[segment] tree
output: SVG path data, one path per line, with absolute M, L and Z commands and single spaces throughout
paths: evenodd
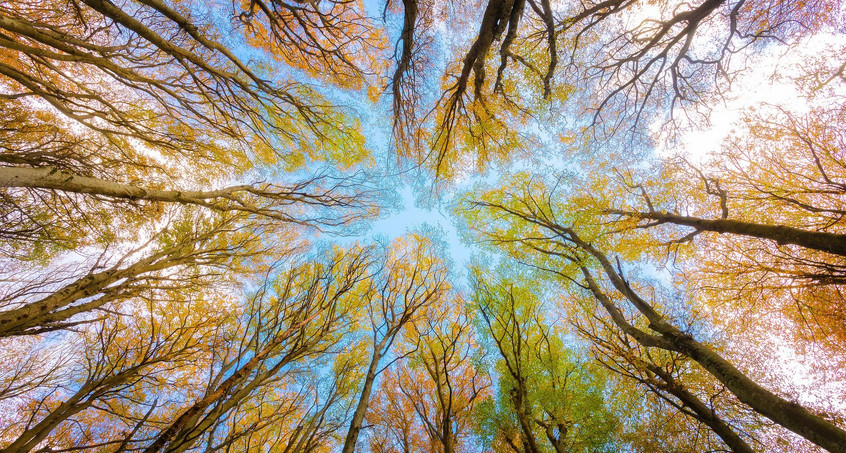
M 311 366 L 304 364 L 294 369 L 292 373 L 284 373 L 278 383 L 268 382 L 258 387 L 255 392 L 218 421 L 207 433 L 205 448 L 211 451 L 227 450 L 250 451 L 263 451 L 267 448 L 290 452 L 305 452 L 318 451 L 324 446 L 338 442 L 338 432 L 343 430 L 348 406 L 354 396 L 355 389 L 348 382 L 354 375 L 355 364 L 350 362 L 350 357 L 338 354 L 328 373 L 320 373 Z
M 223 214 L 239 214 L 316 228 L 345 226 L 365 216 L 376 214 L 379 210 L 364 191 L 353 194 L 349 192 L 350 187 L 356 185 L 354 181 L 320 175 L 286 186 L 265 183 L 230 186 L 212 190 L 159 189 L 63 172 L 54 167 L 42 166 L 33 168 L 0 166 L 0 187 L 23 188 L 29 193 L 13 195 L 0 201 L 7 212 L 4 217 L 10 221 L 7 228 L 0 229 L 0 236 L 10 240 L 9 255 L 21 254 L 14 248 L 22 248 L 30 252 L 50 245 L 60 248 L 73 248 L 83 241 L 84 234 L 77 237 L 60 234 L 61 227 L 77 223 L 80 216 L 90 221 L 89 235 L 107 236 L 107 232 L 102 231 L 98 217 L 119 216 L 132 227 L 138 228 L 138 215 L 149 214 L 160 216 L 164 210 L 160 204 L 174 204 L 200 207 Z M 82 194 L 95 200 L 80 199 L 73 194 Z M 49 212 L 45 212 L 45 204 L 49 206 Z
M 378 452 L 405 451 L 440 451 L 446 453 L 472 451 L 472 430 L 479 402 L 490 392 L 490 379 L 478 363 L 478 347 L 467 305 L 457 298 L 443 298 L 443 304 L 428 306 L 426 314 L 409 329 L 409 335 L 417 341 L 409 341 L 416 349 L 409 354 L 408 365 L 387 370 L 367 420 L 374 425 L 374 433 L 370 440 L 370 449 Z
M 348 250 L 336 249 L 309 259 L 295 253 L 272 269 L 272 276 L 244 306 L 233 300 L 205 309 L 191 297 L 180 305 L 172 296 L 166 303 L 152 299 L 138 307 L 137 298 L 124 301 L 117 319 L 123 321 L 98 340 L 82 345 L 81 351 L 89 355 L 86 364 L 94 370 L 79 390 L 59 402 L 31 391 L 34 421 L 44 410 L 50 410 L 40 423 L 24 426 L 16 441 L 6 447 L 10 451 L 27 451 L 47 439 L 56 446 L 109 445 L 152 451 L 184 451 L 203 439 L 210 445 L 239 445 L 245 436 L 256 437 L 274 428 L 261 416 L 246 430 L 242 424 L 225 425 L 227 421 L 255 418 L 255 410 L 272 420 L 297 414 L 302 424 L 275 433 L 276 439 L 296 451 L 308 451 L 342 423 L 345 417 L 333 413 L 355 390 L 342 380 L 349 379 L 352 368 L 348 358 L 337 360 L 336 383 L 317 392 L 311 383 L 298 382 L 298 368 L 327 360 L 347 332 L 357 300 L 366 288 L 372 260 L 372 248 L 354 247 Z M 128 331 L 125 323 L 151 327 L 151 335 L 191 342 L 190 348 L 164 350 L 178 355 L 154 356 L 159 346 L 141 355 L 140 364 L 121 365 L 135 356 L 135 348 L 143 348 L 139 334 Z M 71 426 L 82 426 L 81 432 L 62 423 L 91 407 L 109 416 L 76 418 Z M 161 310 L 176 310 L 204 321 L 197 328 Z M 25 374 L 7 382 L 7 388 L 13 392 L 27 383 Z M 86 326 L 112 322 L 108 316 L 78 324 Z M 111 430 L 97 431 L 102 424 L 128 427 L 123 431 Z M 65 378 L 44 377 L 41 388 L 56 380 L 63 387 Z M 75 373 L 66 366 L 55 366 L 52 374 Z M 175 322 L 181 329 L 170 335 L 165 327 Z M 143 310 L 150 311 L 149 324 L 144 324 Z M 114 337 L 122 339 L 113 348 Z M 148 369 L 162 362 L 167 362 L 158 368 Z
M 417 417 L 413 400 L 405 396 L 403 392 L 398 390 L 401 385 L 411 387 L 419 385 L 409 376 L 401 374 L 405 369 L 387 369 L 384 373 L 382 380 L 382 389 L 373 396 L 372 406 L 368 415 L 368 419 L 373 426 L 373 433 L 368 442 L 369 451 L 381 453 L 436 451 L 438 446 L 423 428 Z
M 410 118 L 403 108 L 416 102 L 398 106 L 398 99 L 421 99 L 417 96 L 393 94 L 395 119 L 432 126 L 428 147 L 416 149 L 415 157 L 432 169 L 437 177 L 449 179 L 465 172 L 471 161 L 481 170 L 491 163 L 500 164 L 522 156 L 544 138 L 532 135 L 528 124 L 552 123 L 551 134 L 558 134 L 563 126 L 577 136 L 588 132 L 604 142 L 614 135 L 643 136 L 641 126 L 653 120 L 664 122 L 708 121 L 706 102 L 724 95 L 736 75 L 744 69 L 750 49 L 759 49 L 774 41 L 793 42 L 838 22 L 837 8 L 823 2 L 783 5 L 770 2 L 713 0 L 681 5 L 670 2 L 652 3 L 618 0 L 556 5 L 546 1 L 514 1 L 492 0 L 463 13 L 474 18 L 475 23 L 456 20 L 457 26 L 476 30 L 454 47 L 456 54 L 440 75 L 440 96 L 434 99 L 432 110 L 418 119 Z M 393 80 L 400 81 L 419 50 L 421 59 L 429 44 L 415 45 L 414 37 L 428 37 L 428 27 L 415 17 L 432 10 L 427 4 L 405 3 L 404 25 L 400 40 L 404 48 Z M 566 126 L 554 120 L 537 121 L 547 108 L 570 112 L 577 118 Z
M 777 313 L 795 322 L 796 339 L 827 348 L 838 355 L 844 350 L 843 313 L 834 303 L 843 280 L 843 235 L 841 206 L 843 163 L 836 148 L 842 139 L 842 117 L 838 109 L 815 108 L 801 118 L 781 108 L 761 110 L 747 117 L 742 131 L 727 139 L 712 161 L 695 166 L 680 159 L 666 163 L 661 170 L 671 184 L 654 184 L 649 176 L 626 175 L 619 184 L 631 193 L 608 205 L 604 211 L 622 227 L 652 230 L 673 248 L 689 247 L 696 256 L 687 266 L 700 276 L 694 280 L 710 298 L 717 296 L 730 304 L 758 314 Z M 755 300 L 768 300 L 766 307 L 756 305 Z M 670 192 L 685 194 L 670 200 Z
M 183 146 L 202 152 L 205 146 L 215 147 L 209 140 L 213 135 L 197 134 L 186 126 L 201 124 L 200 133 L 209 129 L 246 144 L 274 148 L 280 139 L 302 144 L 304 136 L 291 131 L 311 132 L 329 144 L 338 124 L 332 124 L 332 114 L 307 86 L 293 82 L 277 85 L 240 60 L 231 49 L 224 46 L 206 23 L 195 21 L 188 5 L 178 2 L 171 4 L 156 0 L 145 0 L 120 5 L 97 0 L 80 0 L 71 2 L 20 2 L 3 10 L 4 47 L 9 58 L 0 71 L 10 89 L 7 99 L 38 97 L 69 118 L 101 133 L 140 139 L 152 145 L 176 150 Z M 136 112 L 145 110 L 145 104 L 155 106 L 154 115 L 138 118 Z M 266 18 L 283 30 L 286 23 L 270 13 Z M 122 92 L 132 93 L 140 103 L 125 102 Z
M 602 231 L 581 232 L 566 224 L 558 207 L 552 202 L 554 189 L 548 189 L 539 182 L 516 182 L 515 190 L 505 189 L 487 194 L 484 200 L 473 202 L 471 206 L 486 216 L 480 225 L 487 225 L 483 231 L 493 242 L 501 244 L 516 257 L 535 261 L 534 267 L 549 269 L 586 290 L 599 302 L 613 323 L 641 346 L 680 353 L 696 362 L 705 371 L 718 380 L 742 402 L 776 423 L 831 451 L 842 451 L 846 432 L 836 424 L 796 403 L 788 400 L 765 388 L 751 379 L 713 347 L 695 338 L 695 332 L 679 329 L 673 319 L 661 313 L 661 307 L 644 299 L 624 275 L 619 259 L 616 267 L 605 253 L 592 243 L 596 239 L 605 241 Z M 597 266 L 613 289 L 609 291 L 602 287 L 592 266 Z M 634 310 L 642 321 L 630 322 L 624 310 Z M 590 234 L 592 239 L 585 239 L 581 234 Z M 540 255 L 538 260 L 532 260 L 534 254 Z
M 337 251 L 327 256 L 324 262 L 304 263 L 284 271 L 269 288 L 265 287 L 253 297 L 247 314 L 248 324 L 234 357 L 227 357 L 202 397 L 186 408 L 157 434 L 154 439 L 144 450 L 148 452 L 181 452 L 191 447 L 228 412 L 242 404 L 258 388 L 273 379 L 290 364 L 312 357 L 317 357 L 338 340 L 338 332 L 346 320 L 350 303 L 345 299 L 358 296 L 360 284 L 365 280 L 370 263 L 369 249 L 354 249 L 348 252 Z M 273 299 L 265 303 L 266 292 L 270 289 L 275 293 Z
M 445 265 L 435 254 L 434 246 L 430 239 L 416 234 L 411 234 L 396 241 L 387 252 L 386 256 L 375 271 L 368 288 L 362 296 L 363 301 L 364 321 L 369 327 L 368 332 L 370 353 L 369 362 L 362 380 L 358 401 L 348 428 L 342 451 L 348 453 L 354 451 L 364 421 L 376 378 L 385 368 L 381 361 L 388 356 L 394 343 L 405 327 L 416 320 L 428 306 L 438 303 L 440 298 L 445 297 L 449 287 Z
M 200 358 L 205 343 L 212 340 L 218 320 L 199 303 L 188 306 L 173 305 L 160 307 L 150 304 L 137 306 L 125 311 L 148 312 L 136 317 L 117 317 L 103 320 L 87 328 L 79 344 L 73 345 L 83 351 L 69 366 L 56 369 L 55 373 L 65 374 L 53 382 L 43 382 L 45 393 L 37 392 L 30 393 L 21 401 L 20 416 L 14 427 L 14 438 L 2 451 L 30 451 L 46 441 L 57 449 L 77 447 L 124 444 L 127 439 L 109 437 L 109 430 L 101 431 L 100 427 L 112 425 L 130 428 L 133 434 L 139 430 L 137 426 L 145 423 L 157 405 L 158 399 L 146 397 L 145 393 L 153 394 L 164 391 L 166 381 L 161 379 L 161 372 L 177 373 L 184 370 Z
M 235 218 L 208 222 L 192 216 L 174 220 L 174 224 L 154 233 L 146 243 L 116 258 L 106 252 L 99 256 L 90 270 L 83 275 L 60 275 L 56 278 L 27 283 L 4 296 L 2 304 L 6 309 L 0 315 L 0 337 L 36 334 L 68 328 L 92 320 L 84 318 L 74 322 L 70 319 L 101 309 L 105 306 L 117 306 L 121 301 L 138 297 L 156 299 L 155 293 L 161 291 L 173 292 L 184 291 L 213 283 L 218 277 L 216 269 L 225 268 L 236 272 L 240 261 L 261 251 L 257 229 L 250 232 L 243 231 Z M 182 275 L 171 274 L 178 269 Z
M 583 99 L 593 113 L 592 124 L 608 122 L 603 132 L 614 134 L 620 127 L 634 132 L 647 117 L 674 117 L 678 107 L 692 107 L 681 112 L 707 122 L 707 115 L 697 115 L 697 111 L 713 95 L 721 96 L 739 71 L 736 60 L 744 66 L 744 51 L 774 40 L 793 40 L 833 22 L 837 14 L 822 3 L 785 6 L 769 2 L 712 0 L 682 5 L 660 2 L 654 10 L 645 9 L 643 2 L 611 0 L 577 5 L 562 23 L 562 34 L 570 38 L 568 44 L 569 64 L 582 79 L 589 82 L 590 99 Z
M 600 374 L 594 374 L 587 363 L 580 363 L 572 352 L 567 350 L 560 336 L 560 329 L 553 329 L 545 318 L 546 309 L 532 292 L 511 280 L 488 276 L 477 276 L 474 290 L 480 324 L 489 347 L 497 358 L 496 365 L 498 395 L 488 403 L 488 412 L 480 422 L 496 449 L 523 452 L 609 451 L 619 447 L 615 442 L 616 417 L 603 400 L 604 383 Z
M 689 432 L 704 431 L 694 426 L 683 426 L 682 432 L 695 443 L 673 448 L 695 450 L 713 450 L 722 448 L 723 443 L 735 452 L 750 452 L 755 451 L 747 440 L 749 431 L 743 432 L 738 420 L 757 419 L 749 413 L 731 414 L 737 411 L 736 404 L 724 397 L 726 387 L 702 381 L 702 377 L 690 365 L 690 360 L 682 354 L 650 350 L 633 341 L 616 327 L 600 316 L 594 314 L 583 323 L 578 323 L 579 333 L 590 341 L 598 361 L 608 369 L 640 385 L 656 396 L 657 401 L 684 415 L 684 419 L 689 419 L 705 426 L 721 440 L 712 439 L 707 434 L 699 436 L 687 436 Z M 638 435 L 632 441 L 641 445 L 642 431 L 637 431 Z M 664 443 L 671 439 L 667 432 L 660 437 Z M 589 304 L 589 310 L 595 311 L 595 304 Z M 732 419 L 721 413 L 728 410 Z M 648 417 L 637 417 L 645 422 Z

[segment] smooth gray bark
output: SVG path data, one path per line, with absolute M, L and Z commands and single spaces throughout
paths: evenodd
M 245 185 L 229 187 L 213 191 L 189 191 L 152 189 L 95 178 L 66 173 L 52 167 L 8 167 L 0 166 L 0 187 L 14 187 L 48 189 L 58 190 L 66 192 L 91 194 L 123 199 L 156 201 L 194 204 L 208 206 L 210 201 L 216 198 L 229 196 L 238 191 L 245 191 L 253 187 Z

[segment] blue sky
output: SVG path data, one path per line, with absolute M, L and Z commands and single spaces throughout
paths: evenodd
M 443 231 L 445 240 L 450 250 L 451 258 L 458 269 L 465 267 L 473 253 L 473 249 L 461 241 L 456 225 L 457 219 L 451 216 L 447 209 L 441 206 L 437 206 L 432 209 L 421 208 L 416 205 L 416 196 L 410 186 L 404 185 L 397 189 L 400 196 L 400 210 L 394 210 L 387 216 L 375 221 L 368 232 L 368 236 L 379 235 L 392 239 L 412 231 L 418 231 L 421 227 L 428 226 Z

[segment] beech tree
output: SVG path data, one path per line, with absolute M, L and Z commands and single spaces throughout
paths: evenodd
M 442 303 L 429 306 L 425 318 L 418 321 L 409 330 L 409 335 L 418 341 L 409 341 L 416 349 L 408 355 L 408 365 L 385 370 L 380 391 L 374 397 L 374 403 L 367 419 L 374 427 L 374 433 L 368 440 L 371 451 L 385 452 L 400 451 L 440 451 L 452 453 L 471 450 L 479 403 L 490 393 L 490 378 L 480 365 L 479 351 L 467 305 L 460 300 L 445 298 Z
M 579 332 L 590 341 L 598 361 L 607 368 L 646 389 L 654 395 L 657 402 L 684 416 L 685 421 L 691 421 L 702 427 L 682 423 L 682 432 L 688 433 L 697 432 L 697 436 L 687 436 L 689 440 L 686 445 L 676 445 L 676 449 L 701 450 L 720 450 L 723 444 L 736 452 L 755 452 L 748 437 L 750 430 L 743 430 L 739 420 L 752 421 L 752 427 L 757 418 L 747 411 L 738 410 L 736 403 L 722 396 L 727 393 L 724 386 L 702 381 L 702 376 L 692 371 L 688 360 L 683 354 L 652 351 L 633 341 L 610 322 L 595 314 L 582 323 L 578 323 Z M 665 431 L 662 436 L 666 442 L 670 436 Z M 592 310 L 598 308 L 593 304 L 585 304 Z M 710 430 L 714 434 L 709 436 L 706 430 Z M 668 422 L 660 422 L 663 426 Z M 659 448 L 657 444 L 652 448 Z
M 555 187 L 548 188 L 540 181 L 521 181 L 517 179 L 512 182 L 513 187 L 490 192 L 483 200 L 471 202 L 470 207 L 482 212 L 484 229 L 480 231 L 496 244 L 501 244 L 518 259 L 524 259 L 542 269 L 547 269 L 586 290 L 598 301 L 612 322 L 624 333 L 642 346 L 680 353 L 694 361 L 720 382 L 742 402 L 774 422 L 831 451 L 841 451 L 846 437 L 846 431 L 835 423 L 794 402 L 782 397 L 751 379 L 713 347 L 696 339 L 695 332 L 679 327 L 677 321 L 663 313 L 661 306 L 643 297 L 624 274 L 619 258 L 611 258 L 593 243 L 594 240 L 605 241 L 603 231 L 581 231 L 568 224 L 566 214 L 559 211 L 560 207 L 554 200 Z M 633 309 L 643 321 L 630 320 L 626 313 Z M 598 276 L 603 276 L 612 289 L 605 289 Z M 585 239 L 585 234 L 594 239 Z M 532 258 L 536 253 L 540 259 Z
M 35 334 L 66 328 L 86 322 L 91 319 L 70 320 L 78 315 L 100 310 L 106 306 L 117 306 L 120 301 L 135 298 L 155 299 L 157 292 L 164 291 L 172 293 L 202 287 L 220 279 L 217 272 L 224 267 L 236 272 L 240 261 L 262 252 L 257 234 L 261 230 L 243 231 L 234 218 L 208 222 L 192 216 L 174 219 L 172 228 L 167 227 L 157 232 L 144 244 L 116 258 L 108 252 L 101 254 L 91 269 L 83 274 L 59 275 L 60 281 L 49 277 L 45 280 L 27 282 L 6 294 L 1 303 L 6 309 L 0 315 L 0 337 Z M 57 286 L 49 290 L 51 284 Z
M 710 296 L 757 313 L 776 313 L 795 323 L 795 337 L 838 354 L 843 352 L 842 311 L 833 303 L 842 283 L 843 254 L 840 249 L 843 242 L 840 176 L 844 167 L 836 149 L 842 137 L 839 109 L 816 108 L 801 117 L 782 109 L 763 109 L 749 116 L 743 132 L 727 139 L 712 161 L 694 165 L 681 159 L 670 161 L 660 170 L 670 184 L 656 182 L 647 175 L 621 174 L 617 183 L 626 195 L 605 205 L 604 212 L 623 228 L 648 229 L 673 251 L 696 254 L 697 258 L 687 265 L 699 275 L 692 281 Z M 766 307 L 754 302 L 766 299 Z M 682 196 L 668 197 L 671 192 Z
M 234 185 L 211 190 L 185 190 L 169 188 L 163 189 L 135 184 L 130 184 L 64 172 L 54 167 L 0 167 L 0 187 L 23 188 L 26 192 L 13 195 L 1 201 L 9 223 L 7 228 L 0 229 L 0 236 L 11 241 L 6 254 L 21 255 L 21 248 L 31 253 L 51 247 L 62 249 L 84 244 L 84 235 L 62 234 L 60 228 L 76 225 L 81 216 L 90 223 L 90 228 L 80 228 L 80 233 L 89 232 L 89 238 L 108 235 L 98 223 L 105 216 L 120 216 L 114 221 L 126 221 L 129 227 L 138 227 L 138 215 L 160 216 L 165 210 L 161 204 L 197 206 L 225 215 L 238 214 L 305 226 L 321 228 L 343 226 L 378 211 L 367 192 L 350 193 L 350 187 L 355 185 L 355 181 L 334 178 L 327 175 L 317 175 L 287 186 L 269 183 Z M 92 200 L 81 199 L 73 194 L 96 198 Z
M 247 327 L 243 338 L 238 339 L 239 347 L 233 357 L 225 357 L 201 398 L 180 412 L 155 438 L 144 450 L 148 452 L 167 451 L 184 451 L 190 448 L 228 412 L 237 407 L 259 387 L 278 377 L 279 372 L 294 363 L 310 358 L 317 358 L 338 340 L 338 332 L 346 321 L 350 303 L 344 300 L 360 291 L 359 284 L 365 280 L 370 263 L 369 250 L 363 249 L 331 254 L 325 262 L 306 263 L 286 271 L 271 285 L 267 284 L 252 300 L 249 307 Z M 265 302 L 266 292 L 274 291 L 271 300 Z
M 387 358 L 393 362 L 402 357 L 389 358 L 395 342 L 404 329 L 424 312 L 427 306 L 437 303 L 449 290 L 445 265 L 434 253 L 434 246 L 429 238 L 413 234 L 397 240 L 381 263 L 363 296 L 364 323 L 369 327 L 366 332 L 369 341 L 365 343 L 369 350 L 369 361 L 361 383 L 361 389 L 343 445 L 343 453 L 350 453 L 354 450 L 366 416 L 376 378 L 386 368 L 382 361 Z
M 497 382 L 498 392 L 495 399 L 488 402 L 488 413 L 480 417 L 480 422 L 495 449 L 504 451 L 525 452 L 605 451 L 615 449 L 616 416 L 603 401 L 602 394 L 604 387 L 601 375 L 578 363 L 565 346 L 557 332 L 549 326 L 540 301 L 526 288 L 516 286 L 514 281 L 487 277 L 478 279 L 474 289 L 482 329 L 496 357 Z

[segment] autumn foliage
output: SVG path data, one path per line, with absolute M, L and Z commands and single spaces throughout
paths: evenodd
M 0 3 L 0 452 L 480 452 L 549 453 L 579 452 L 846 451 L 846 34 L 846 9 L 839 1 L 731 0 L 475 1 L 361 0 L 20 0 Z M 430 214 L 425 222 L 400 231 L 421 209 Z M 410 189 L 419 207 L 398 206 Z

